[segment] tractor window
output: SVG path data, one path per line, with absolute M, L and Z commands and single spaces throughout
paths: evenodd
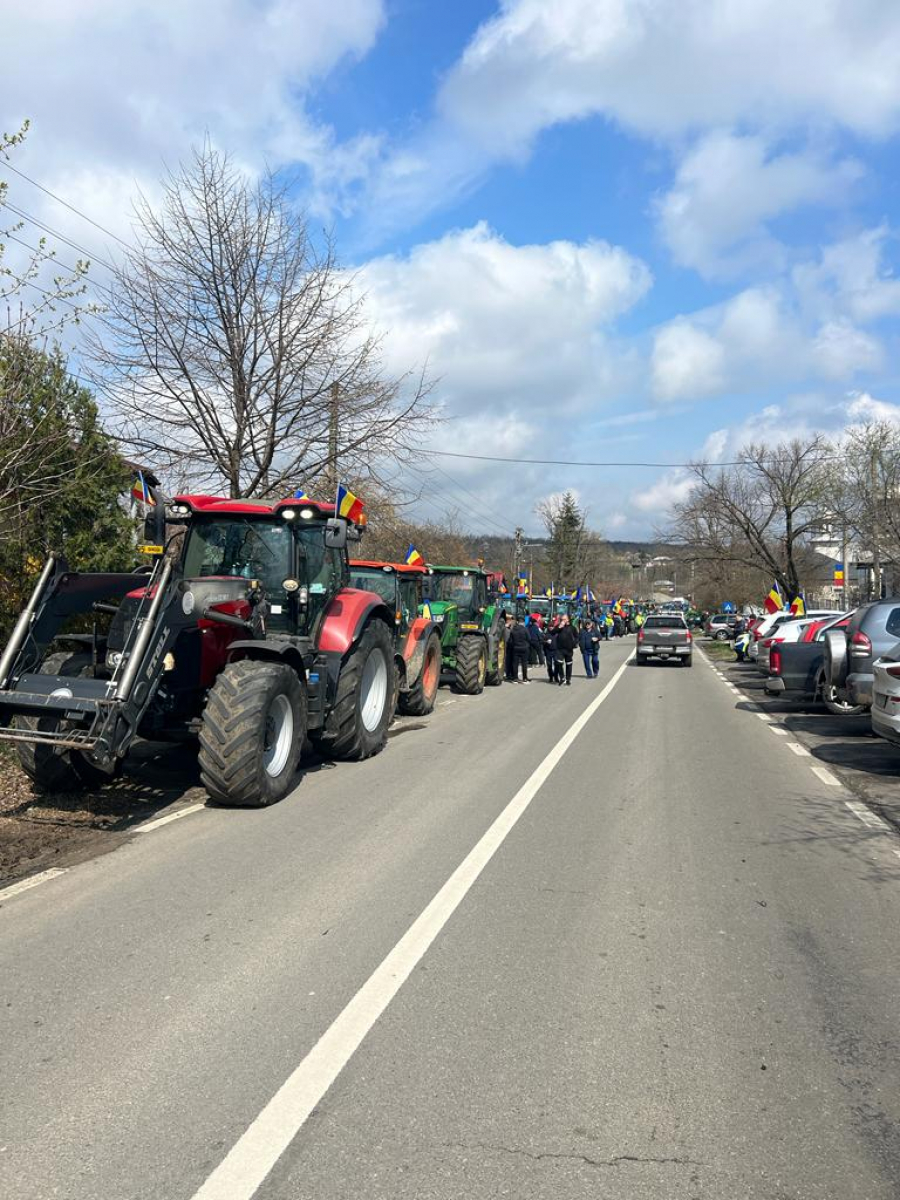
M 395 601 L 395 579 L 393 573 L 380 570 L 362 570 L 351 567 L 350 586 L 359 589 L 375 593 L 380 596 L 393 612 Z
M 292 537 L 290 528 L 283 522 L 243 518 L 235 516 L 218 520 L 194 520 L 185 541 L 183 560 L 185 577 L 229 576 L 260 580 L 268 595 L 281 593 L 283 580 L 293 575 Z
M 401 627 L 403 631 L 407 631 L 418 612 L 418 590 L 416 578 L 403 578 L 400 585 L 401 611 Z
M 473 574 L 437 574 L 432 579 L 431 592 L 434 599 L 456 603 L 461 611 L 469 611 L 473 606 L 473 601 L 475 593 L 475 585 L 477 577 Z

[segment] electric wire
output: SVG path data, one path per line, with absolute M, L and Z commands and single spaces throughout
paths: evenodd
M 112 264 L 100 256 L 94 254 L 86 248 L 60 232 L 37 217 L 7 200 L 4 207 L 26 221 L 36 226 L 86 257 L 92 264 L 96 262 L 101 266 L 114 272 L 115 268 Z
M 4 169 L 10 170 L 90 224 L 113 239 L 127 249 L 131 248 L 128 243 L 110 230 L 90 217 L 73 205 L 7 161 L 4 165 Z

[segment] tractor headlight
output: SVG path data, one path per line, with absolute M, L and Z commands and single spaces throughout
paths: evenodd
M 300 517 L 305 520 L 309 520 L 315 516 L 314 510 L 310 508 L 305 508 L 300 511 Z
M 281 514 L 282 518 L 287 521 L 291 521 L 295 519 L 296 515 L 296 511 L 293 509 L 284 509 Z
M 178 517 L 189 516 L 191 512 L 190 506 L 180 503 L 176 503 L 169 506 L 169 511 L 172 516 Z

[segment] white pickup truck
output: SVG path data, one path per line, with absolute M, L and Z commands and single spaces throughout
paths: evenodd
M 692 666 L 692 637 L 682 614 L 649 614 L 637 635 L 636 658 L 637 665 L 646 665 L 650 658 L 677 659 L 680 664 L 688 667 Z

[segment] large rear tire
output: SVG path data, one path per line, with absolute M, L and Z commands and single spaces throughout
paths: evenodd
M 850 716 L 862 714 L 866 710 L 864 705 L 854 705 L 846 701 L 839 700 L 838 689 L 828 684 L 824 670 L 819 676 L 817 683 L 817 690 L 823 704 L 829 713 L 840 716 Z
M 77 750 L 58 749 L 49 744 L 17 743 L 17 753 L 22 769 L 40 791 L 50 793 L 78 791 L 101 786 L 112 777 L 96 767 Z M 92 671 L 90 654 L 61 652 L 48 656 L 41 665 L 40 673 L 75 678 L 88 676 Z M 14 719 L 16 728 L 48 732 L 59 729 L 59 720 L 54 717 L 37 718 L 18 716 Z
M 439 634 L 435 630 L 429 636 L 424 653 L 422 669 L 413 687 L 399 696 L 399 709 L 404 715 L 415 716 L 428 715 L 433 711 L 440 682 L 442 659 L 442 648 Z
M 501 686 L 505 680 L 507 645 L 502 632 L 498 629 L 496 635 L 496 653 L 494 665 L 487 670 L 485 679 L 487 686 Z
M 282 799 L 293 787 L 307 727 L 306 693 L 295 670 L 285 664 L 245 660 L 226 665 L 210 691 L 201 726 L 199 760 L 202 781 L 212 800 L 224 806 L 264 807 Z
M 385 624 L 379 620 L 373 620 L 366 628 L 356 645 L 351 648 L 341 668 L 334 709 L 328 724 L 335 731 L 319 739 L 319 744 L 324 752 L 334 757 L 350 760 L 362 760 L 380 752 L 385 746 L 396 694 L 394 688 L 394 655 L 392 637 Z
M 469 695 L 479 695 L 484 689 L 487 672 L 487 641 L 482 635 L 470 634 L 460 638 L 457 644 L 454 690 Z

